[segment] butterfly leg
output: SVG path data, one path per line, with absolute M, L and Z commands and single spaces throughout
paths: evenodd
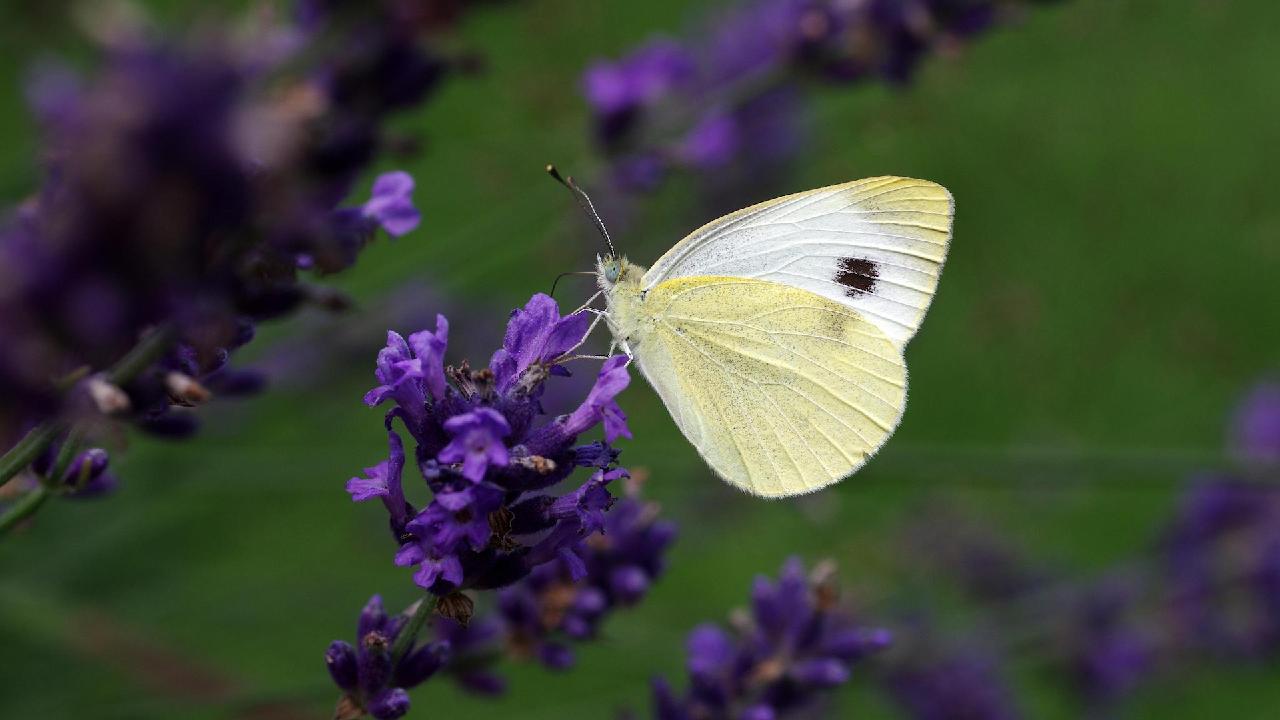
M 606 313 L 592 308 L 583 308 L 595 314 L 595 317 L 582 337 L 576 344 L 563 353 L 562 357 L 567 358 L 571 357 L 576 358 L 587 358 L 592 356 L 576 355 L 572 355 L 576 350 L 585 344 L 599 323 L 605 317 Z
M 589 298 L 579 307 L 567 315 L 572 315 L 582 311 L 587 310 L 597 314 L 598 315 L 603 312 L 594 308 L 589 307 L 604 291 L 598 291 Z

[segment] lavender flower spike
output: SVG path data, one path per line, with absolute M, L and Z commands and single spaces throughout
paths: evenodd
M 537 294 L 510 317 L 502 348 L 493 355 L 492 368 L 472 370 L 466 363 L 444 369 L 448 322 L 438 316 L 435 331 L 423 330 L 405 338 L 389 332 L 387 345 L 379 353 L 376 374 L 379 385 L 365 396 L 366 405 L 395 404 L 383 417 L 391 437 L 391 458 L 347 484 L 354 500 L 382 497 L 390 512 L 396 565 L 415 568 L 414 581 L 434 594 L 452 594 L 462 589 L 490 589 L 514 585 L 541 564 L 560 559 L 582 577 L 587 571 L 579 545 L 584 537 L 604 527 L 614 498 L 607 485 L 627 472 L 613 466 L 618 453 L 608 443 L 621 435 L 631 436 L 614 398 L 629 382 L 624 356 L 608 360 L 582 406 L 568 417 L 546 419 L 540 399 L 551 376 L 566 374 L 556 367 L 583 337 L 589 321 L 585 312 L 562 317 L 553 299 Z M 432 499 L 418 512 L 408 507 L 396 481 L 405 452 L 398 447 L 398 418 L 414 443 L 414 463 Z M 567 479 L 579 467 L 591 467 L 593 478 L 568 493 L 547 493 L 548 489 Z M 603 422 L 605 441 L 576 446 L 577 437 Z M 639 593 L 641 580 L 632 573 L 626 581 Z
M 401 658 L 392 658 L 392 649 L 407 623 L 409 612 L 393 617 L 387 616 L 379 595 L 374 595 L 362 610 L 357 625 L 356 646 L 340 640 L 331 643 L 324 656 L 331 678 L 343 693 L 334 717 L 356 719 L 367 715 L 380 720 L 390 720 L 404 716 L 410 708 L 410 699 L 406 690 L 427 680 L 444 666 L 450 655 L 450 644 L 445 640 L 419 646 L 411 643 Z
M 776 718 L 807 707 L 828 689 L 848 682 L 852 665 L 889 644 L 888 631 L 864 628 L 837 606 L 831 575 L 822 567 L 808 578 L 798 558 L 786 563 L 776 583 L 760 577 L 752 593 L 752 614 L 737 624 L 733 634 L 713 624 L 700 625 L 687 638 L 688 692 L 681 697 L 663 680 L 654 681 L 654 716 L 660 720 L 762 718 Z

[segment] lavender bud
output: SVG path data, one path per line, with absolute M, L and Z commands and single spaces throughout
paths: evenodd
M 331 676 L 339 688 L 349 691 L 355 689 L 358 683 L 357 651 L 348 643 L 344 641 L 334 641 L 329 647 L 325 654 L 325 661 Z

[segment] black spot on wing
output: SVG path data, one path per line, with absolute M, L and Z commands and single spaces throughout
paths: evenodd
M 875 263 L 865 258 L 844 257 L 840 259 L 834 281 L 846 287 L 846 294 L 850 297 L 856 297 L 862 294 L 869 294 L 874 291 L 878 278 L 878 269 Z

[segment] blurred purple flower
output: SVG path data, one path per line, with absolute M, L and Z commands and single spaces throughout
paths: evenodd
M 420 222 L 420 215 L 411 198 L 414 187 L 414 180 L 407 172 L 400 171 L 383 174 L 378 177 L 373 186 L 371 199 L 364 204 L 361 209 L 364 216 L 376 222 L 390 235 L 396 237 L 402 236 L 417 228 Z
M 830 0 L 744 0 L 713 14 L 693 42 L 664 38 L 650 40 L 617 60 L 595 60 L 582 74 L 582 91 L 595 120 L 597 143 L 609 162 L 616 187 L 625 192 L 652 191 L 673 168 L 694 172 L 718 202 L 741 203 L 732 194 L 758 195 L 761 178 L 769 178 L 799 150 L 801 133 L 797 116 L 804 112 L 803 90 L 817 82 L 846 85 L 878 78 L 894 86 L 909 82 L 923 57 L 938 50 L 952 48 L 992 26 L 1005 6 L 1034 4 L 1035 0 L 867 0 L 859 3 Z
M 348 269 L 379 227 L 396 237 L 416 228 L 420 216 L 412 202 L 413 178 L 399 171 L 377 177 L 369 201 L 354 207 L 342 203 L 376 157 L 389 115 L 428 97 L 452 64 L 428 48 L 398 0 L 355 3 L 306 2 L 297 25 L 255 26 L 257 42 L 247 42 L 227 26 L 185 36 L 162 37 L 135 26 L 101 30 L 100 68 L 84 79 L 59 66 L 45 69 L 32 82 L 28 96 L 45 130 L 46 179 L 38 192 L 0 220 L 0 393 L 7 401 L 0 415 L 0 445 L 9 446 L 27 429 L 55 417 L 74 422 L 106 415 L 132 420 L 142 430 L 178 438 L 195 431 L 194 415 L 181 409 L 217 395 L 250 392 L 262 386 L 261 377 L 227 367 L 233 351 L 251 340 L 255 322 L 288 314 L 304 303 L 340 307 L 340 295 L 308 285 L 304 270 L 319 275 Z M 130 370 L 114 388 L 106 370 L 138 346 L 140 337 L 152 339 L 158 360 Z M 107 489 L 109 474 L 79 488 L 82 495 Z M 341 54 L 311 52 L 320 47 L 343 47 Z M 386 393 L 395 390 L 400 378 L 386 378 Z
M 597 61 L 588 68 L 583 77 L 583 90 L 589 103 L 596 112 L 606 115 L 624 113 L 644 104 L 659 100 L 667 93 L 682 86 L 694 77 L 696 70 L 695 60 L 678 42 L 664 38 L 656 38 L 645 43 L 626 58 L 617 62 Z
M 1245 461 L 1275 464 L 1280 463 L 1280 383 L 1266 383 L 1258 386 L 1246 397 L 1237 411 L 1232 428 L 1231 446 Z
M 439 641 L 419 646 L 411 645 L 402 658 L 393 664 L 391 651 L 410 614 L 387 617 L 380 596 L 374 595 L 362 611 L 358 622 L 355 646 L 343 641 L 333 641 L 324 655 L 331 678 L 344 694 L 336 716 L 342 717 L 344 712 L 353 712 L 355 717 L 367 714 L 379 720 L 389 720 L 404 716 L 410 708 L 410 700 L 406 690 L 424 682 L 441 669 L 449 659 L 451 649 L 448 641 Z
M 886 675 L 885 684 L 890 694 L 908 717 L 914 720 L 1011 720 L 1022 717 L 1011 690 L 1006 684 L 993 660 L 975 651 L 941 652 L 941 653 L 892 668 Z
M 1176 515 L 1164 531 L 1162 547 L 1164 558 L 1163 592 L 1175 642 L 1190 652 L 1222 657 L 1268 657 L 1280 652 L 1280 595 L 1277 591 L 1277 551 L 1280 547 L 1280 488 L 1269 482 L 1253 482 L 1229 478 L 1210 477 L 1197 480 L 1184 495 Z
M 818 570 L 813 578 L 807 577 L 799 559 L 788 560 L 776 582 L 758 577 L 752 590 L 752 615 L 738 623 L 733 634 L 713 624 L 697 626 L 687 639 L 688 692 L 678 696 L 664 680 L 655 680 L 653 694 L 654 716 L 663 720 L 682 718 L 773 718 L 808 707 L 826 692 L 849 681 L 852 665 L 888 646 L 890 638 L 888 631 L 863 627 L 836 604 L 833 579 L 827 570 Z

